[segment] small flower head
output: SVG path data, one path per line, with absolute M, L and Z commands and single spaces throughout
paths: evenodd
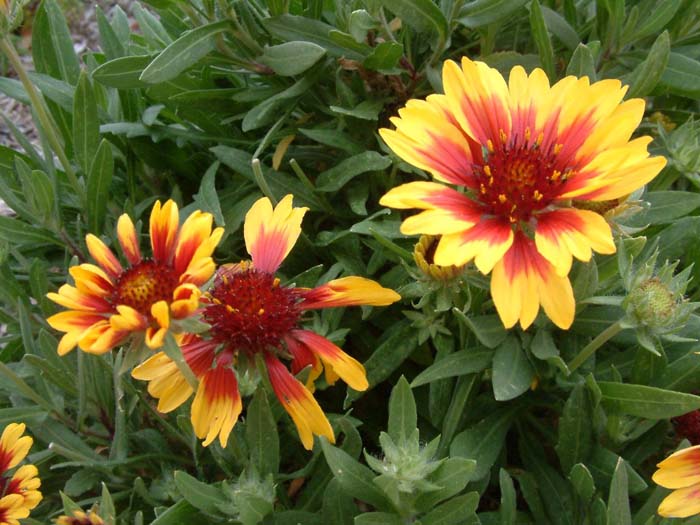
M 365 390 L 368 386 L 364 366 L 324 337 L 302 327 L 302 317 L 305 311 L 323 308 L 362 305 L 387 306 L 401 297 L 371 280 L 358 277 L 339 278 L 313 289 L 284 286 L 274 274 L 301 234 L 301 221 L 307 209 L 292 207 L 292 196 L 288 195 L 274 208 L 267 197 L 257 201 L 246 216 L 244 227 L 245 243 L 252 260 L 223 266 L 218 270 L 212 287 L 203 298 L 202 319 L 211 326 L 208 337 L 189 335 L 184 338 L 181 347 L 185 360 L 200 381 L 191 409 L 192 423 L 196 434 L 206 447 L 217 438 L 224 447 L 242 409 L 238 378 L 255 370 L 255 360 L 264 363 L 272 387 L 279 401 L 292 418 L 305 448 L 312 449 L 314 435 L 323 435 L 333 442 L 334 436 L 330 424 L 312 394 L 314 381 L 324 370 L 327 382 L 332 385 L 339 377 L 355 390 Z M 148 390 L 159 402 L 158 409 L 166 413 L 182 404 L 193 392 L 176 366 L 164 353 L 158 353 L 133 371 L 134 377 L 150 381 Z M 293 376 L 308 367 L 310 371 L 306 386 Z
M 104 522 L 100 516 L 93 510 L 86 513 L 80 510 L 77 510 L 72 512 L 70 516 L 66 515 L 62 515 L 55 520 L 55 525 L 104 525 Z
M 23 436 L 25 429 L 25 424 L 10 423 L 4 430 L 0 439 L 0 525 L 19 525 L 19 519 L 27 518 L 31 510 L 35 508 L 42 498 L 42 493 L 38 490 L 41 484 L 37 469 L 34 465 L 26 464 L 17 468 L 11 475 L 10 471 L 19 465 L 26 457 L 33 443 L 33 439 L 28 436 Z
M 665 263 L 660 268 L 656 268 L 658 252 L 654 252 L 649 258 L 641 262 L 635 262 L 623 247 L 620 254 L 620 261 L 623 283 L 627 291 L 627 295 L 622 304 L 627 313 L 626 320 L 628 325 L 643 329 L 657 336 L 667 335 L 682 328 L 690 315 L 700 305 L 687 302 L 683 296 L 690 281 L 691 266 L 674 275 L 677 263 Z
M 670 489 L 674 489 L 672 493 L 665 498 L 658 507 L 658 514 L 664 517 L 683 518 L 700 514 L 700 446 L 694 446 L 676 452 L 658 464 L 658 469 L 652 477 L 653 481 L 660 486 Z
M 448 282 L 461 276 L 464 271 L 464 266 L 457 266 L 453 265 L 445 266 L 440 266 L 434 263 L 434 256 L 439 240 L 436 236 L 422 235 L 414 248 L 413 257 L 418 268 L 428 280 L 440 282 Z
M 410 100 L 392 121 L 396 129 L 380 129 L 381 138 L 404 160 L 431 173 L 437 182 L 412 182 L 392 189 L 379 201 L 385 206 L 401 209 L 417 208 L 424 211 L 405 220 L 400 228 L 404 234 L 441 235 L 434 257 L 437 266 L 461 266 L 473 260 L 478 270 L 485 275 L 491 272 L 491 295 L 503 323 L 508 329 L 519 322 L 523 330 L 532 324 L 541 306 L 556 326 L 567 329 L 574 320 L 575 302 L 568 274 L 574 258 L 587 262 L 594 252 L 609 254 L 615 251 L 611 228 L 601 213 L 571 203 L 611 201 L 625 197 L 655 177 L 666 163 L 664 157 L 649 157 L 647 150 L 651 137 L 629 139 L 642 118 L 645 105 L 642 99 L 622 100 L 627 89 L 616 80 L 604 80 L 591 84 L 588 78 L 567 77 L 551 86 L 544 71 L 536 68 L 529 76 L 520 65 L 513 68 L 507 81 L 494 69 L 464 57 L 460 65 L 448 60 L 443 67 L 444 95 L 431 95 L 425 100 Z
M 170 200 L 163 205 L 157 200 L 150 217 L 150 238 L 152 257 L 142 257 L 139 240 L 132 221 L 126 213 L 118 219 L 117 234 L 127 264 L 123 265 L 109 248 L 97 237 L 91 234 L 86 237 L 87 247 L 96 264 L 84 263 L 69 269 L 75 285 L 65 284 L 55 293 L 48 293 L 48 298 L 69 310 L 50 317 L 47 321 L 55 329 L 65 333 L 58 346 L 58 354 L 64 355 L 78 345 L 81 350 L 91 353 L 101 354 L 125 342 L 133 335 L 143 336 L 148 347 L 154 349 L 160 347 L 173 322 L 187 318 L 197 310 L 201 293 L 199 288 L 214 274 L 215 266 L 211 256 L 223 233 L 223 228 L 212 229 L 212 214 L 196 211 L 188 216 L 180 227 L 180 215 L 176 204 Z

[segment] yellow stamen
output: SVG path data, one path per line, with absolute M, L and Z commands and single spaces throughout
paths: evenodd
M 507 198 L 505 194 L 499 194 L 498 197 L 499 202 L 501 203 L 505 203 L 507 200 Z
M 258 315 L 263 315 L 265 312 L 264 308 L 260 308 L 258 311 Z
M 531 131 L 528 125 L 525 130 L 525 139 L 528 143 L 530 141 L 531 135 Z
M 560 178 L 561 174 L 562 173 L 558 170 L 554 170 L 549 180 L 556 181 Z
M 501 129 L 499 129 L 499 135 L 501 142 L 505 144 L 507 140 L 507 136 L 503 130 Z
M 541 145 L 542 141 L 543 143 L 544 136 L 542 132 L 540 132 L 537 138 L 536 143 L 537 146 Z
M 492 177 L 492 175 L 491 170 L 489 165 L 485 165 L 483 169 L 484 172 L 487 176 Z
M 483 194 L 485 194 L 487 190 L 486 189 L 486 188 L 483 183 L 481 184 L 480 185 L 480 192 Z
M 563 148 L 563 144 L 556 144 L 553 149 L 553 153 L 556 155 L 558 155 L 560 153 Z
M 280 279 L 275 277 L 273 281 L 273 286 L 278 287 L 280 283 Z
M 493 143 L 490 138 L 487 141 L 487 147 L 488 151 L 492 153 L 495 151 Z
M 225 306 L 227 311 L 231 313 L 237 313 L 238 311 L 239 310 L 227 304 Z
M 533 197 L 535 201 L 539 201 L 542 200 L 543 196 L 538 190 L 535 190 L 533 193 Z

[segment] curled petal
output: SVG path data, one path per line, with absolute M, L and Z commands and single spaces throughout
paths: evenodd
M 193 389 L 181 373 L 176 363 L 169 358 L 164 352 L 159 352 L 132 370 L 132 376 L 137 379 L 149 381 L 148 390 L 149 394 L 158 400 L 158 411 L 168 413 L 183 404 L 193 394 Z
M 122 214 L 118 219 L 117 228 L 117 236 L 123 252 L 125 256 L 131 265 L 137 265 L 142 259 L 139 246 L 139 242 L 134 225 L 130 217 L 126 214 Z
M 244 232 L 246 247 L 252 259 L 254 267 L 263 271 L 273 273 L 278 269 L 281 263 L 295 244 L 301 232 L 301 222 L 308 207 L 292 208 L 293 195 L 286 195 L 274 209 L 268 198 L 262 198 L 255 202 L 245 217 Z
M 206 372 L 201 379 L 191 410 L 191 418 L 194 430 L 198 438 L 204 439 L 203 446 L 207 446 L 212 443 L 217 436 L 222 447 L 226 446 L 230 434 L 242 410 L 242 405 L 235 374 L 232 369 L 226 366 L 219 365 Z
M 333 280 L 323 285 L 303 293 L 304 299 L 301 308 L 310 309 L 364 305 L 379 306 L 389 305 L 401 299 L 400 295 L 392 290 L 383 287 L 374 281 L 360 277 L 352 276 Z
M 178 208 L 174 201 L 168 200 L 162 207 L 160 201 L 156 201 L 151 213 L 150 220 L 150 235 L 153 257 L 154 260 L 161 263 L 170 263 L 174 252 L 174 248 L 177 237 L 179 225 L 179 213 Z
M 86 237 L 86 244 L 89 252 L 92 257 L 105 272 L 113 279 L 117 278 L 123 271 L 123 268 L 114 254 L 99 238 L 92 234 L 88 234 Z
M 27 426 L 23 423 L 10 423 L 5 428 L 0 439 L 0 473 L 3 473 L 19 464 L 27 455 L 33 443 L 33 439 L 28 436 L 22 436 Z
M 313 435 L 325 436 L 330 442 L 334 443 L 335 439 L 333 431 L 325 415 L 311 393 L 297 380 L 290 373 L 280 361 L 275 356 L 265 353 L 265 360 L 271 384 L 279 401 L 291 417 L 296 427 L 303 445 L 305 449 L 309 450 L 313 448 Z
M 364 391 L 369 387 L 364 366 L 327 339 L 313 332 L 305 330 L 295 330 L 289 335 L 305 345 L 323 361 L 325 367 L 330 367 L 338 377 L 342 379 L 352 388 L 359 391 Z

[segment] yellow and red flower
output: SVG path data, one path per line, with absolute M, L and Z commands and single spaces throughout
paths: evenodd
M 87 247 L 97 265 L 84 263 L 69 269 L 76 286 L 65 284 L 55 293 L 48 293 L 49 299 L 68 309 L 50 317 L 47 321 L 55 329 L 65 333 L 58 346 L 58 353 L 63 356 L 76 346 L 89 353 L 102 354 L 123 343 L 133 334 L 143 334 L 147 346 L 153 349 L 161 347 L 173 319 L 178 320 L 188 317 L 198 309 L 201 293 L 200 288 L 215 272 L 215 264 L 211 256 L 223 233 L 223 228 L 212 229 L 213 216 L 198 210 L 188 216 L 180 226 L 180 215 L 176 204 L 170 199 L 163 206 L 158 200 L 152 210 L 150 218 L 150 236 L 152 258 L 144 258 L 141 253 L 138 236 L 132 221 L 126 213 L 117 222 L 117 236 L 127 263 L 124 267 L 113 252 L 96 235 L 88 234 L 86 238 Z
M 4 430 L 0 439 L 0 525 L 20 525 L 18 520 L 28 517 L 31 510 L 35 508 L 42 498 L 42 493 L 38 490 L 41 484 L 36 466 L 28 464 L 21 466 L 11 476 L 9 472 L 25 459 L 33 443 L 33 439 L 28 436 L 23 436 L 25 429 L 25 424 L 10 423 Z
M 55 522 L 56 525 L 104 525 L 104 521 L 102 519 L 96 512 L 92 510 L 87 513 L 80 510 L 76 510 L 71 513 L 71 515 L 63 515 L 58 517 Z
M 309 450 L 313 445 L 313 435 L 323 435 L 333 442 L 334 436 L 330 424 L 312 394 L 313 383 L 324 368 L 329 384 L 340 378 L 357 391 L 368 387 L 364 366 L 327 339 L 301 327 L 301 318 L 304 311 L 331 307 L 365 305 L 384 306 L 399 300 L 401 296 L 373 281 L 359 277 L 339 278 L 313 289 L 285 287 L 274 274 L 299 237 L 306 208 L 293 208 L 291 195 L 287 195 L 274 209 L 269 199 L 263 198 L 255 203 L 245 217 L 244 238 L 252 260 L 220 267 L 212 288 L 203 298 L 202 319 L 211 326 L 209 339 L 187 334 L 181 344 L 183 356 L 200 382 L 190 412 L 195 433 L 208 446 L 217 436 L 224 447 L 242 409 L 235 369 L 252 363 L 260 354 L 275 394 L 296 425 L 303 445 Z M 163 412 L 171 411 L 187 400 L 194 391 L 172 360 L 161 351 L 135 369 L 132 374 L 136 378 L 149 381 L 148 391 L 159 400 L 158 409 Z M 306 387 L 293 376 L 310 365 L 309 378 Z
M 601 214 L 584 208 L 586 203 L 620 199 L 653 179 L 666 164 L 664 157 L 649 157 L 647 150 L 651 137 L 630 138 L 643 116 L 645 104 L 640 98 L 621 102 L 627 89 L 617 80 L 604 80 L 590 84 L 589 79 L 569 76 L 551 86 L 544 71 L 536 68 L 529 76 L 521 66 L 512 68 L 508 82 L 494 69 L 464 57 L 461 66 L 448 60 L 443 67 L 444 95 L 431 95 L 425 100 L 410 100 L 392 121 L 396 129 L 380 129 L 382 138 L 400 158 L 431 173 L 437 182 L 413 182 L 391 189 L 379 203 L 397 209 L 417 208 L 425 211 L 404 220 L 401 230 L 404 234 L 442 235 L 433 259 L 439 266 L 460 266 L 472 260 L 483 274 L 492 273 L 491 292 L 498 313 L 507 329 L 519 322 L 524 330 L 534 321 L 540 306 L 558 327 L 567 328 L 573 323 L 575 303 L 568 275 L 574 257 L 587 262 L 594 251 L 606 254 L 615 252 L 611 228 Z
M 659 505 L 658 512 L 662 517 L 684 518 L 700 513 L 700 445 L 677 451 L 657 465 L 658 469 L 652 477 L 653 481 L 660 486 L 670 489 L 675 489 Z

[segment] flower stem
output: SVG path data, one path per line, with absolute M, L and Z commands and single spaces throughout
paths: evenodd
M 80 184 L 70 162 L 66 156 L 55 123 L 51 117 L 45 102 L 42 96 L 37 90 L 29 78 L 28 74 L 14 46 L 9 39 L 10 38 L 6 36 L 0 39 L 0 51 L 5 55 L 17 74 L 26 91 L 32 106 L 45 133 L 50 145 L 60 162 L 73 188 L 77 195 L 82 196 L 83 192 Z
M 594 353 L 598 349 L 609 340 L 616 335 L 622 330 L 622 325 L 620 320 L 619 320 L 609 326 L 580 351 L 568 365 L 569 372 L 572 373 L 590 358 Z

